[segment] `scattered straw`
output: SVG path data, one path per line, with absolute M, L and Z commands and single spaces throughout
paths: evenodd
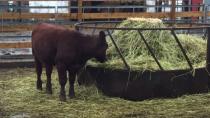
M 68 99 L 67 102 L 60 102 L 58 98 L 59 90 L 60 87 L 58 83 L 57 76 L 56 72 L 54 72 L 52 77 L 53 87 L 53 95 L 49 95 L 45 94 L 45 89 L 46 78 L 44 75 L 44 85 L 43 83 L 44 88 L 41 92 L 35 89 L 35 84 L 36 82 L 34 69 L 29 69 L 0 69 L 0 118 L 11 118 L 15 117 L 36 118 L 128 118 L 132 117 L 137 118 L 160 118 L 167 117 L 165 118 L 182 117 L 198 118 L 205 117 L 210 117 L 210 94 L 187 95 L 174 99 L 157 99 L 141 101 L 137 102 L 129 101 L 118 98 L 111 98 L 105 96 L 93 86 L 88 87 L 80 86 L 76 85 L 75 91 L 76 91 L 76 99 Z

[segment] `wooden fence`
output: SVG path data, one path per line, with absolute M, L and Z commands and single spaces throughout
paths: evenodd
M 69 21 L 73 20 L 77 21 L 90 20 L 108 20 L 121 19 L 125 19 L 129 17 L 136 17 L 155 18 L 165 18 L 169 19 L 174 20 L 179 17 L 180 18 L 193 18 L 195 19 L 200 18 L 204 19 L 208 17 L 210 17 L 210 12 L 206 10 L 209 6 L 204 5 L 192 6 L 175 6 L 175 0 L 172 0 L 171 11 L 167 12 L 158 12 L 154 13 L 148 12 L 119 12 L 121 11 L 108 12 L 109 10 L 103 11 L 105 12 L 95 13 L 88 13 L 84 10 L 88 8 L 84 6 L 82 6 L 82 0 L 78 0 L 78 6 L 72 8 L 77 8 L 77 12 L 61 13 L 32 13 L 26 12 L 19 10 L 22 12 L 7 12 L 2 10 L 2 12 L 0 9 L 0 30 L 1 32 L 16 31 L 31 31 L 33 27 L 33 23 L 22 24 L 22 20 L 23 21 L 27 20 L 27 22 L 42 21 L 48 21 L 49 19 L 53 19 L 54 21 L 59 20 L 64 20 Z M 28 42 L 7 42 L 5 43 L 0 43 L 0 48 L 30 48 L 32 43 Z M 176 8 L 178 8 L 178 7 L 182 8 L 183 7 L 197 7 L 201 9 L 198 11 L 188 11 L 176 12 Z M 21 21 L 17 24 L 12 25 L 7 23 L 4 23 L 7 21 Z M 29 9 L 30 7 L 28 6 L 17 6 L 13 8 L 20 9 L 22 9 L 21 7 L 24 9 Z M 118 7 L 112 6 L 114 7 L 103 7 L 103 9 L 120 8 Z M 135 6 L 135 8 L 145 8 L 149 6 L 147 6 Z M 70 24 L 68 25 L 64 25 L 69 28 L 74 28 L 74 26 Z M 23 2 L 24 1 L 31 1 L 29 0 L 15 0 L 16 2 L 19 1 Z M 126 6 L 121 6 L 120 9 L 126 8 Z M 35 1 L 44 1 L 42 0 L 32 0 Z M 88 7 L 91 8 L 100 8 L 98 7 Z M 7 0 L 1 0 L 1 2 L 4 1 L 9 1 Z M 44 0 L 47 1 L 53 1 L 51 0 Z M 69 5 L 67 8 L 70 9 Z M 70 0 L 65 0 L 68 1 L 72 1 Z M 114 1 L 118 1 L 120 0 L 116 0 Z M 161 6 L 157 6 L 155 7 L 159 7 Z M 8 8 L 8 5 L 7 7 L 4 8 Z M 56 1 L 58 0 L 53 0 Z
M 111 20 L 118 19 L 125 19 L 129 17 L 135 17 L 154 18 L 170 18 L 171 14 L 170 12 L 165 12 L 151 13 L 141 12 L 131 13 L 127 12 L 129 13 L 82 13 L 81 16 L 83 20 L 99 20 L 103 19 L 107 20 L 107 19 Z M 39 13 L 20 13 L 22 14 L 16 13 L 1 13 L 0 18 L 0 19 L 5 20 L 19 20 L 17 19 L 26 20 L 31 20 L 32 22 L 35 20 L 42 21 L 46 21 L 50 19 L 63 20 L 69 20 L 71 19 L 78 20 L 77 17 L 78 19 L 77 13 L 66 14 L 62 13 L 63 14 L 44 13 L 43 14 Z M 27 31 L 32 29 L 33 25 L 34 24 L 26 24 L 20 25 L 22 24 L 9 25 L 5 25 L 4 22 L 1 22 L 0 25 L 1 23 L 0 31 L 4 32 L 11 31 Z M 201 17 L 201 18 L 210 16 L 210 12 L 194 11 L 190 11 L 192 12 L 176 12 L 175 17 L 181 17 L 179 18 L 185 17 L 183 18 Z M 74 26 L 72 25 L 67 26 L 71 28 Z

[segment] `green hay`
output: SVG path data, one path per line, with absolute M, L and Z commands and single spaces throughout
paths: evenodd
M 162 66 L 165 70 L 184 69 L 189 68 L 189 67 L 185 58 L 173 36 L 171 35 L 170 31 L 162 30 L 150 31 L 152 30 L 148 30 L 142 32 L 152 50 Z M 144 43 L 137 31 L 133 30 L 126 31 L 120 30 L 115 30 L 113 33 L 113 37 L 121 51 L 126 60 L 132 69 L 145 70 L 159 70 L 158 66 L 152 57 L 151 54 Z M 194 67 L 201 67 L 205 65 L 206 49 L 206 41 L 201 38 L 202 37 L 183 34 L 177 34 L 178 37 L 188 56 Z M 129 18 L 121 23 L 118 27 L 143 28 L 162 28 L 166 27 L 161 20 L 157 19 L 132 18 L 131 18 Z M 107 39 L 109 46 L 107 53 L 109 61 L 104 64 L 96 64 L 97 66 L 101 66 L 109 68 L 124 68 L 124 65 L 119 55 L 111 41 L 108 36 Z M 92 61 L 88 63 L 94 64 Z
M 76 91 L 76 99 L 68 99 L 67 102 L 60 102 L 58 98 L 60 85 L 59 87 L 56 71 L 53 73 L 53 77 L 52 81 L 53 87 L 53 95 L 48 95 L 44 93 L 45 87 L 45 83 L 46 77 L 43 78 L 44 82 L 44 90 L 41 92 L 35 89 L 35 85 L 36 81 L 34 69 L 29 69 L 0 69 L 0 118 L 10 118 L 17 115 L 24 114 L 33 118 L 132 118 L 169 118 L 180 117 L 201 118 L 210 116 L 210 94 L 186 95 L 178 98 L 172 99 L 157 99 L 141 101 L 137 102 L 129 101 L 117 98 L 113 98 L 107 97 L 103 95 L 93 86 L 88 87 L 80 86 L 76 85 L 75 91 Z

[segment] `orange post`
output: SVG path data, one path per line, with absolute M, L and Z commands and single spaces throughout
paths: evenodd
M 78 21 L 82 21 L 83 17 L 82 16 L 83 13 L 82 8 L 83 4 L 82 6 L 83 2 L 83 0 L 78 0 L 78 13 L 77 17 Z
M 171 22 L 172 20 L 174 24 L 175 23 L 176 17 L 176 0 L 172 0 L 171 11 L 170 18 Z

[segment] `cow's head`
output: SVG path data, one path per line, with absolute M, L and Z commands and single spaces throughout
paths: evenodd
M 106 61 L 107 60 L 106 55 L 106 51 L 108 47 L 108 45 L 106 41 L 106 36 L 104 32 L 105 31 L 100 31 L 99 33 L 99 37 L 97 46 L 95 51 L 96 51 L 95 57 L 97 61 L 101 62 L 102 63 Z

